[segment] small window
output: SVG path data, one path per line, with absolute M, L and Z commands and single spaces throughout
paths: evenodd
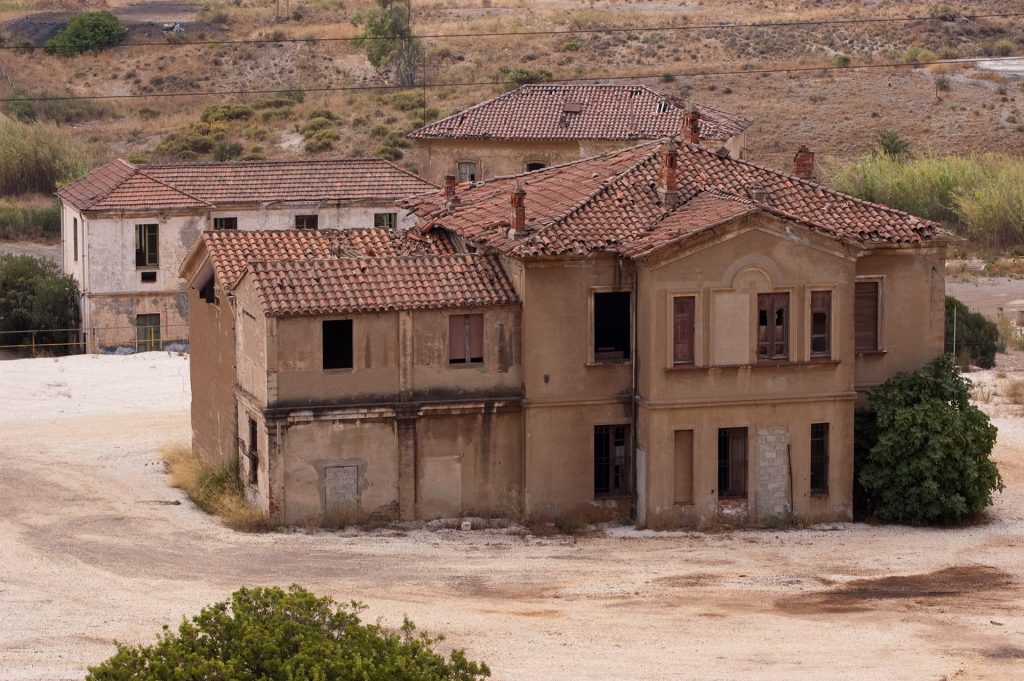
M 250 417 L 248 421 L 249 435 L 247 456 L 248 462 L 248 480 L 249 484 L 254 485 L 258 483 L 258 466 L 259 462 L 258 443 L 258 433 L 256 421 Z
M 657 113 L 661 114 L 670 112 L 670 106 L 669 102 L 662 100 L 657 103 Z
M 694 364 L 694 334 L 695 296 L 682 296 L 673 298 L 673 364 Z
M 526 172 L 532 172 L 537 171 L 543 169 L 547 167 L 545 163 L 541 162 L 530 162 L 526 164 Z
M 817 495 L 828 495 L 829 441 L 829 423 L 824 423 L 811 424 L 810 471 L 810 483 L 811 493 Z
M 718 498 L 746 499 L 747 495 L 747 428 L 723 428 L 718 431 Z
M 449 364 L 458 364 L 479 363 L 483 362 L 483 314 L 471 314 L 469 315 L 450 315 L 449 320 Z
M 158 224 L 139 224 L 135 226 L 136 232 L 136 267 L 157 267 L 159 264 L 159 249 Z
M 376 228 L 395 229 L 397 225 L 397 213 L 374 213 L 374 227 Z
M 157 271 L 142 271 L 141 274 L 141 282 L 146 283 L 155 283 L 157 280 Z
M 812 357 L 831 357 L 831 313 L 832 295 L 830 291 L 812 291 L 811 296 L 811 321 L 810 344 Z
M 213 304 L 218 302 L 217 300 L 215 288 L 215 279 L 211 276 L 205 285 L 202 286 L 199 290 L 199 297 L 208 304 Z
M 630 494 L 631 466 L 629 431 L 629 425 L 608 425 L 594 427 L 594 493 L 596 497 L 609 496 L 626 496 Z
M 477 166 L 476 162 L 471 162 L 466 161 L 457 163 L 457 177 L 459 182 L 475 182 L 477 179 Z
M 353 369 L 353 332 L 352 320 L 331 320 L 322 322 L 323 369 Z
M 788 315 L 789 293 L 758 294 L 758 320 L 757 357 L 759 361 L 780 361 L 788 359 Z
M 878 351 L 880 347 L 878 329 L 880 287 L 878 281 L 865 281 L 855 283 L 855 351 L 860 352 L 871 352 Z
M 215 217 L 213 220 L 213 224 L 214 230 L 237 230 L 237 217 Z
M 295 228 L 299 230 L 307 229 L 311 229 L 313 230 L 318 229 L 318 214 L 313 214 L 311 215 L 295 215 Z
M 161 335 L 160 314 L 141 314 L 136 316 L 136 352 L 154 351 L 161 349 Z
M 598 362 L 607 361 L 626 360 L 630 358 L 631 342 L 630 335 L 630 292 L 609 292 L 599 293 L 595 292 L 593 296 L 594 320 L 593 319 L 594 360 Z
M 73 257 L 74 261 L 78 262 L 78 219 L 76 216 L 73 220 Z

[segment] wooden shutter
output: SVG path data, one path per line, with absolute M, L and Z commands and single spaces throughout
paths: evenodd
M 879 350 L 878 337 L 879 284 L 876 280 L 871 282 L 856 282 L 855 287 L 855 351 L 866 352 Z
M 467 360 L 466 355 L 466 328 L 465 315 L 451 315 L 449 318 L 449 362 L 453 363 L 464 362 Z
M 483 314 L 475 314 L 473 315 L 467 315 L 468 321 L 470 361 L 483 361 Z
M 674 363 L 694 363 L 694 330 L 695 298 L 691 296 L 675 297 L 673 301 L 673 359 Z

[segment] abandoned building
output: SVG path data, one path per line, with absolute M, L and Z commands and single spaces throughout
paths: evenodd
M 188 341 L 187 295 L 175 269 L 203 230 L 305 229 L 346 229 L 356 227 L 410 227 L 416 222 L 396 209 L 394 200 L 436 188 L 415 175 L 380 159 L 344 159 L 136 165 L 118 158 L 57 191 L 61 202 L 63 272 L 74 276 L 80 286 L 82 328 L 87 352 L 127 348 L 150 350 Z
M 400 233 L 206 232 L 181 266 L 193 308 L 193 424 L 196 447 L 210 456 L 237 457 L 250 498 L 277 524 L 331 524 L 364 517 L 433 518 L 521 510 L 550 517 L 582 507 L 611 509 L 654 527 L 718 521 L 759 522 L 791 516 L 810 521 L 849 519 L 852 511 L 854 406 L 862 392 L 897 373 L 918 368 L 943 351 L 945 233 L 934 223 L 833 191 L 813 181 L 813 154 L 802 148 L 794 158 L 794 174 L 781 173 L 691 144 L 662 140 L 529 173 L 465 185 L 450 177 L 442 190 L 398 202 L 420 219 L 418 230 Z
M 752 122 L 737 115 L 663 94 L 642 85 L 533 84 L 527 85 L 415 130 L 409 136 L 416 146 L 418 166 L 426 178 L 439 185 L 446 175 L 454 175 L 459 182 L 478 181 L 504 175 L 514 175 L 593 156 L 636 144 L 641 141 L 686 134 L 689 140 L 728 150 L 733 159 L 744 157 L 745 131 Z

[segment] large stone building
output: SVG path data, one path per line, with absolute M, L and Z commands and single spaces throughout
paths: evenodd
M 447 175 L 454 175 L 459 182 L 478 181 L 505 175 L 512 175 L 585 158 L 650 140 L 687 133 L 693 138 L 689 141 L 706 143 L 710 147 L 727 149 L 733 158 L 743 158 L 745 143 L 745 131 L 752 122 L 737 115 L 663 94 L 642 85 L 537 84 L 524 86 L 413 131 L 409 136 L 415 143 L 419 170 L 431 181 L 440 184 Z
M 82 326 L 87 349 L 92 352 L 117 348 L 157 349 L 170 343 L 187 341 L 187 295 L 177 275 L 178 264 L 203 230 L 306 229 L 342 229 L 379 226 L 404 228 L 416 222 L 396 209 L 394 200 L 437 187 L 379 158 L 135 165 L 118 158 L 57 191 L 62 203 L 62 245 L 64 273 L 73 275 L 80 286 Z
M 347 235 L 207 233 L 182 266 L 193 304 L 193 424 L 196 446 L 210 456 L 239 457 L 251 497 L 278 524 L 335 523 L 367 516 L 425 518 L 523 509 L 534 515 L 556 515 L 581 507 L 609 508 L 653 526 L 699 524 L 724 517 L 757 523 L 791 515 L 810 521 L 849 519 L 852 507 L 854 406 L 862 392 L 900 371 L 916 369 L 942 352 L 945 236 L 935 224 L 695 145 L 665 140 L 510 178 L 460 185 L 399 202 L 421 219 L 415 233 Z M 801 151 L 796 160 L 802 175 L 811 174 L 812 155 Z

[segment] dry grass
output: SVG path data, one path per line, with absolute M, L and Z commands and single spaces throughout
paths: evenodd
M 1003 387 L 1003 397 L 1006 402 L 1016 405 L 1024 405 L 1024 380 L 1020 379 L 1012 379 Z
M 190 448 L 181 444 L 164 446 L 160 452 L 167 466 L 171 486 L 183 490 L 197 507 L 209 514 L 219 517 L 227 527 L 244 532 L 261 532 L 269 529 L 269 524 L 260 511 L 249 505 L 244 496 L 238 476 L 237 465 L 217 465 L 205 460 Z

